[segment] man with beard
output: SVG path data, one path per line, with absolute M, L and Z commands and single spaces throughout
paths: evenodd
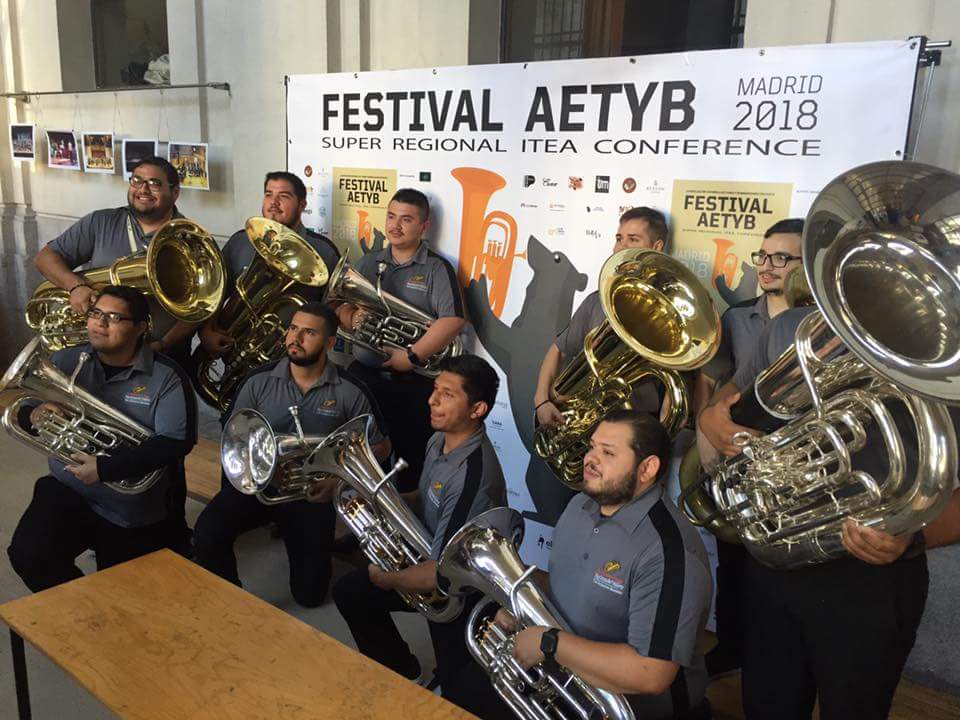
M 371 389 L 384 411 L 389 432 L 398 456 L 408 461 L 409 467 L 398 476 L 398 486 L 403 492 L 414 489 L 420 476 L 425 446 L 432 433 L 428 412 L 428 401 L 433 389 L 433 380 L 415 371 L 458 336 L 465 323 L 461 294 L 454 269 L 446 259 L 429 248 L 424 237 L 430 227 L 430 206 L 426 196 L 416 189 L 399 189 L 388 204 L 385 228 L 390 245 L 379 252 L 366 253 L 357 263 L 356 270 L 376 287 L 379 277 L 384 291 L 436 318 L 421 338 L 406 350 L 395 348 L 380 354 L 355 345 L 352 369 Z M 367 316 L 367 311 L 345 302 L 338 310 L 340 319 L 345 327 L 356 330 Z
M 707 680 L 700 641 L 709 611 L 712 588 L 707 554 L 699 535 L 668 498 L 661 479 L 669 463 L 670 439 L 655 417 L 632 410 L 611 412 L 593 433 L 584 462 L 583 491 L 572 499 L 555 527 L 549 564 L 548 597 L 571 629 L 567 631 L 536 626 L 523 629 L 515 638 L 514 657 L 526 668 L 549 660 L 572 670 L 593 686 L 626 696 L 637 717 L 645 720 L 709 718 L 709 705 L 704 696 Z M 501 608 L 496 622 L 512 633 L 517 629 L 513 616 Z
M 499 379 L 494 369 L 482 358 L 470 354 L 443 360 L 428 404 L 431 427 L 435 430 L 428 443 L 418 490 L 403 494 L 404 498 L 418 514 L 432 537 L 430 558 L 402 570 L 387 573 L 372 564 L 342 577 L 333 587 L 334 601 L 349 626 L 359 651 L 411 680 L 420 679 L 420 664 L 400 635 L 390 615 L 394 611 L 412 611 L 397 592 L 429 593 L 436 589 L 436 563 L 450 538 L 467 522 L 488 509 L 506 505 L 506 488 L 501 468 L 483 422 L 496 400 Z M 450 696 L 447 682 L 472 662 L 465 644 L 465 624 L 470 611 L 468 606 L 456 620 L 446 624 L 429 623 L 436 659 L 434 682 L 452 702 L 465 705 L 467 697 Z
M 283 171 L 268 172 L 264 181 L 264 192 L 261 211 L 262 216 L 280 223 L 291 229 L 307 242 L 322 258 L 329 274 L 333 271 L 340 257 L 339 252 L 329 239 L 304 227 L 300 219 L 307 204 L 307 192 L 303 181 L 296 175 Z M 223 249 L 223 255 L 228 275 L 228 283 L 224 298 L 229 298 L 233 291 L 238 277 L 245 271 L 257 254 L 244 230 L 239 230 L 231 236 Z M 215 316 L 203 325 L 198 334 L 204 349 L 214 357 L 219 357 L 226 353 L 235 340 L 217 325 L 217 320 Z M 297 294 L 309 301 L 322 299 L 325 289 L 296 284 L 288 292 Z
M 758 297 L 729 307 L 722 317 L 721 345 L 713 359 L 701 369 L 697 377 L 694 404 L 696 410 L 703 410 L 697 425 L 711 443 L 717 440 L 717 434 L 706 435 L 719 425 L 724 433 L 734 434 L 745 429 L 735 424 L 724 412 L 730 405 L 731 387 L 722 387 L 713 401 L 717 404 L 704 411 L 717 384 L 740 370 L 750 359 L 760 336 L 771 320 L 789 308 L 784 293 L 784 281 L 788 273 L 801 264 L 801 245 L 804 221 L 800 219 L 785 219 L 776 223 L 766 231 L 760 249 L 750 255 L 756 269 L 762 294 Z M 742 602 L 741 588 L 746 553 L 742 545 L 718 541 L 717 595 L 716 610 L 718 645 L 707 654 L 707 670 L 713 678 L 740 667 L 740 652 L 743 635 Z M 701 451 L 706 459 L 709 450 L 701 442 Z
M 296 406 L 304 435 L 325 435 L 357 416 L 370 413 L 377 419 L 369 438 L 375 455 L 382 460 L 390 454 L 390 441 L 382 434 L 379 414 L 365 387 L 348 371 L 337 368 L 326 356 L 335 342 L 338 323 L 336 313 L 324 303 L 313 301 L 301 307 L 294 315 L 285 337 L 286 357 L 262 366 L 249 374 L 224 417 L 229 418 L 237 411 L 249 408 L 262 413 L 275 433 L 296 433 L 296 423 L 289 407 Z M 335 481 L 316 487 L 309 498 L 275 505 L 264 505 L 256 496 L 242 494 L 224 479 L 221 489 L 200 515 L 194 529 L 194 559 L 199 565 L 236 584 L 241 584 L 233 545 L 240 535 L 271 522 L 276 523 L 286 546 L 290 569 L 290 587 L 295 601 L 303 607 L 317 607 L 325 597 L 331 574 L 330 546 L 334 535 L 335 512 L 330 499 Z
M 79 314 L 85 314 L 93 304 L 96 294 L 84 278 L 74 270 L 81 266 L 96 268 L 107 266 L 119 258 L 146 249 L 158 229 L 171 219 L 182 217 L 175 205 L 180 193 L 180 181 L 177 171 L 166 159 L 148 156 L 134 168 L 130 178 L 126 206 L 95 211 L 85 216 L 44 247 L 34 259 L 35 266 L 46 279 L 69 293 L 71 307 Z M 194 325 L 174 320 L 151 300 L 151 346 L 155 352 L 164 352 L 182 365 L 186 361 Z
M 31 501 L 15 529 L 8 552 L 12 567 L 34 593 L 82 576 L 74 561 L 86 549 L 94 550 L 99 570 L 175 543 L 179 529 L 176 516 L 170 514 L 166 499 L 172 481 L 182 480 L 182 460 L 196 443 L 196 404 L 188 379 L 177 365 L 144 343 L 149 312 L 146 300 L 138 290 L 123 286 L 103 287 L 87 316 L 89 343 L 56 352 L 49 359 L 61 371 L 69 376 L 79 367 L 76 384 L 131 419 L 150 429 L 153 434 L 137 446 L 125 445 L 105 456 L 76 453 L 70 465 L 53 458 L 49 460 L 50 473 L 37 481 Z M 151 487 L 137 494 L 121 493 L 105 483 L 144 476 L 158 469 L 164 472 Z M 30 433 L 45 411 L 63 415 L 62 407 L 50 402 L 24 407 L 17 421 Z

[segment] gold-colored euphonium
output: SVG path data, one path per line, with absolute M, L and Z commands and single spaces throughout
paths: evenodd
M 222 300 L 225 284 L 225 267 L 218 247 L 212 236 L 198 224 L 191 220 L 180 218 L 169 221 L 158 230 L 146 249 L 119 259 L 107 267 L 82 271 L 82 276 L 94 289 L 108 284 L 133 286 L 157 300 L 162 309 L 177 320 L 193 323 L 203 322 L 214 314 Z M 86 319 L 74 312 L 70 305 L 68 292 L 45 281 L 37 287 L 27 304 L 25 315 L 28 326 L 40 335 L 45 349 L 49 352 L 80 344 L 87 341 Z
M 670 405 L 664 424 L 672 436 L 686 423 L 688 405 L 687 394 L 679 371 L 696 369 L 710 360 L 721 342 L 719 316 L 705 287 L 683 263 L 656 250 L 632 248 L 620 251 L 609 258 L 600 272 L 599 291 L 606 319 L 586 336 L 582 350 L 556 378 L 551 388 L 551 398 L 561 406 L 564 422 L 556 427 L 541 426 L 536 430 L 535 451 L 567 486 L 580 490 L 583 462 L 593 430 L 611 410 L 631 407 L 632 387 L 650 377 L 664 384 Z
M 138 445 L 153 435 L 153 431 L 100 400 L 91 393 L 76 384 L 76 379 L 90 356 L 81 352 L 77 365 L 69 377 L 44 357 L 40 338 L 33 338 L 18 355 L 0 380 L 0 392 L 18 390 L 23 392 L 4 409 L 0 423 L 12 437 L 45 455 L 51 456 L 66 464 L 74 464 L 72 453 L 109 456 L 112 451 L 124 445 Z M 55 403 L 62 408 L 62 415 L 45 410 L 34 428 L 36 436 L 20 427 L 17 415 L 26 404 L 38 405 L 47 402 Z M 134 494 L 149 490 L 164 473 L 160 468 L 143 476 L 105 484 L 120 493 Z
M 935 167 L 905 162 L 881 162 L 855 168 L 834 179 L 815 199 L 806 218 L 802 251 L 806 279 L 817 307 L 800 321 L 794 344 L 756 378 L 750 397 L 733 406 L 735 421 L 741 404 L 754 399 L 769 416 L 787 422 L 762 437 L 737 437 L 742 453 L 721 462 L 707 477 L 683 489 L 688 517 L 712 530 L 733 531 L 757 560 L 771 566 L 785 568 L 823 562 L 846 554 L 840 537 L 846 519 L 896 535 L 916 532 L 940 514 L 951 496 L 958 467 L 958 440 L 945 403 L 960 403 L 960 176 Z
M 502 211 L 486 212 L 491 196 L 506 185 L 506 181 L 498 174 L 482 168 L 460 167 L 452 170 L 451 174 L 462 186 L 463 198 L 461 220 L 461 234 L 458 275 L 461 286 L 466 287 L 471 280 L 479 280 L 481 276 L 487 277 L 489 306 L 494 315 L 499 317 L 504 307 L 514 260 L 525 255 L 516 253 L 518 234 L 517 221 L 509 214 Z M 489 233 L 491 228 L 498 228 L 498 234 L 490 238 Z
M 295 311 L 305 303 L 307 299 L 289 290 L 295 283 L 320 288 L 328 281 L 328 271 L 320 255 L 294 231 L 278 222 L 262 217 L 254 217 L 247 220 L 244 231 L 257 253 L 250 264 L 235 282 L 235 293 L 227 299 L 217 316 L 217 325 L 234 339 L 234 344 L 222 358 L 222 364 L 199 346 L 194 355 L 197 393 L 211 406 L 225 410 L 243 378 L 254 368 L 284 354 L 283 339 L 287 327 Z
M 293 418 L 296 432 L 292 434 L 277 433 L 262 414 L 250 408 L 242 409 L 233 414 L 224 427 L 221 437 L 220 456 L 225 476 L 239 493 L 255 496 L 265 505 L 275 505 L 306 498 L 309 491 L 322 478 L 304 471 L 304 462 L 326 437 L 322 435 L 305 435 L 299 417 L 299 408 L 294 405 L 288 408 Z
M 406 302 L 382 290 L 379 273 L 376 286 L 351 267 L 346 253 L 340 260 L 329 279 L 327 301 L 344 301 L 364 310 L 367 314 L 359 328 L 352 330 L 341 326 L 337 335 L 355 344 L 381 354 L 388 348 L 408 349 L 422 337 L 436 318 Z M 458 336 L 437 354 L 425 361 L 425 367 L 415 367 L 413 371 L 426 376 L 437 376 L 436 364 L 442 359 L 463 354 L 462 340 Z
M 401 497 L 392 482 L 394 476 L 408 466 L 401 458 L 387 474 L 383 472 L 369 445 L 369 430 L 373 422 L 372 415 L 362 415 L 350 421 L 328 435 L 311 454 L 303 469 L 312 476 L 336 477 L 340 480 L 335 494 L 334 505 L 340 518 L 358 539 L 362 550 L 369 561 L 387 572 L 397 571 L 427 560 L 431 557 L 431 535 Z M 430 593 L 398 592 L 407 604 L 432 622 L 446 623 L 455 619 L 463 609 L 463 599 L 437 590 Z
M 515 634 L 502 629 L 493 619 L 500 607 L 506 608 L 516 620 L 520 630 L 534 625 L 569 630 L 569 626 L 532 579 L 536 566 L 525 566 L 517 551 L 523 536 L 523 520 L 515 510 L 503 507 L 485 511 L 469 522 L 453 536 L 442 553 L 437 570 L 438 582 L 450 594 L 463 595 L 475 590 L 487 596 L 472 609 L 466 625 L 466 644 L 475 660 L 487 674 L 497 693 L 520 720 L 581 720 L 588 717 L 603 720 L 634 720 L 634 713 L 623 696 L 591 685 L 573 671 L 559 665 L 552 668 L 542 664 L 525 670 L 513 656 Z

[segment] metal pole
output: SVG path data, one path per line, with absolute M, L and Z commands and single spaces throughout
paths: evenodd
M 154 86 L 150 85 L 138 86 L 126 86 L 68 91 L 17 91 L 6 93 L 0 93 L 0 97 L 13 98 L 29 103 L 31 97 L 59 95 L 72 95 L 146 91 L 163 91 L 185 89 L 194 89 L 205 88 L 225 91 L 232 97 L 230 84 L 225 82 L 209 82 L 209 83 L 166 85 Z

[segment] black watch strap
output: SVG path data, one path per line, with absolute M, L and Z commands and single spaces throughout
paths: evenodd
M 541 635 L 540 646 L 540 651 L 544 654 L 546 663 L 551 664 L 556 663 L 555 656 L 557 649 L 559 629 L 555 628 L 550 628 Z
M 412 348 L 407 348 L 407 356 L 412 365 L 416 367 L 423 367 L 424 363 L 415 353 Z

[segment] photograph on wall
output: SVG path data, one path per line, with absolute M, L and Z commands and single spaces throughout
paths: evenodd
M 35 126 L 32 124 L 10 124 L 10 131 L 12 158 L 15 160 L 35 160 Z
M 673 232 L 673 254 L 685 263 L 710 290 L 721 308 L 758 296 L 757 273 L 750 260 L 751 253 L 759 248 L 766 230 L 776 222 L 789 216 L 794 184 L 726 181 L 681 180 L 674 180 L 671 212 Z
M 386 212 L 390 199 L 397 188 L 397 171 L 393 169 L 376 169 L 333 167 L 333 231 L 331 239 L 342 251 L 349 250 L 352 257 L 357 258 L 364 254 L 381 250 L 386 240 L 385 232 Z
M 148 157 L 155 156 L 158 154 L 158 141 L 154 139 L 124 139 L 123 145 L 124 179 L 129 181 L 133 169 L 139 162 Z
M 208 147 L 207 143 L 197 143 L 170 141 L 168 148 L 168 160 L 176 168 L 179 175 L 181 188 L 199 190 L 209 190 Z
M 115 170 L 114 139 L 112 132 L 82 132 L 82 139 L 84 166 L 84 171 L 90 173 L 114 174 Z
M 48 147 L 48 166 L 55 169 L 74 170 L 81 170 L 80 161 L 76 138 L 73 131 L 58 131 L 53 130 L 47 131 Z

